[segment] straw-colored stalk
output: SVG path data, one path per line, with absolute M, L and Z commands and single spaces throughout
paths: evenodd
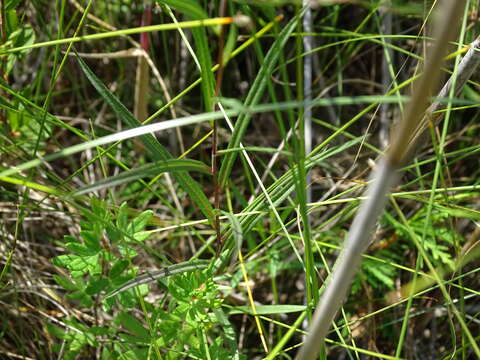
M 401 122 L 396 137 L 392 140 L 392 144 L 372 174 L 370 183 L 366 192 L 367 198 L 362 202 L 353 222 L 342 250 L 339 256 L 314 314 L 308 335 L 303 346 L 296 357 L 297 360 L 315 360 L 335 316 L 342 304 L 361 260 L 362 255 L 368 247 L 373 230 L 378 218 L 384 209 L 387 196 L 391 188 L 399 177 L 399 169 L 415 146 L 416 135 L 421 129 L 430 98 L 434 91 L 439 79 L 443 62 L 449 43 L 455 37 L 465 4 L 464 0 L 454 1 L 444 0 L 440 9 L 439 19 L 443 19 L 436 30 L 435 43 L 426 61 L 422 76 L 416 81 L 411 100 L 406 109 L 404 118 Z

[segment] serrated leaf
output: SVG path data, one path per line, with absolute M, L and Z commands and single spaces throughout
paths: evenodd
M 148 222 L 153 216 L 153 211 L 149 210 L 146 210 L 136 217 L 128 224 L 127 229 L 127 233 L 134 234 L 143 230 L 148 223 Z

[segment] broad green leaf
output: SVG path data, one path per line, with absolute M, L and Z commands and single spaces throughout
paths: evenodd
M 138 232 L 143 231 L 148 222 L 153 216 L 153 211 L 149 210 L 146 210 L 136 217 L 128 224 L 127 229 L 127 233 L 134 234 Z

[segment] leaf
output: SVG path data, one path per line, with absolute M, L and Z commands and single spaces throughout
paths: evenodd
M 144 341 L 144 342 L 149 343 L 151 338 L 149 331 L 139 322 L 136 318 L 129 314 L 122 311 L 117 317 L 121 324 L 129 331 Z
M 91 251 L 95 253 L 99 252 L 101 249 L 100 241 L 99 236 L 102 236 L 101 235 L 91 231 L 81 231 L 80 234 L 85 243 L 85 246 Z
M 80 195 L 116 186 L 147 177 L 154 177 L 161 173 L 166 172 L 172 173 L 182 171 L 198 171 L 206 174 L 210 174 L 210 170 L 203 162 L 194 160 L 184 159 L 170 159 L 168 160 L 155 162 L 122 173 L 83 187 L 73 193 L 75 195 Z
M 84 257 L 96 255 L 98 251 L 93 250 L 89 248 L 84 245 L 76 243 L 69 243 L 65 245 L 67 249 L 75 253 L 81 257 L 86 256 Z
M 70 254 L 61 255 L 54 258 L 53 262 L 55 265 L 69 269 L 73 278 L 81 276 L 88 272 L 92 275 L 97 275 L 101 273 L 101 267 L 99 261 L 98 255 L 90 256 L 81 256 Z
M 174 8 L 183 13 L 192 19 L 197 20 L 204 19 L 209 17 L 208 15 L 198 3 L 193 0 L 162 0 L 157 2 L 165 4 Z
M 55 282 L 66 290 L 70 291 L 74 291 L 78 290 L 79 287 L 73 282 L 70 280 L 68 278 L 53 274 L 53 278 Z
M 255 306 L 256 310 L 256 315 L 263 315 L 282 314 L 306 311 L 306 305 L 261 305 L 259 306 Z M 236 306 L 229 311 L 229 315 L 244 314 L 248 314 L 253 315 L 252 307 L 248 306 Z
M 126 259 L 119 259 L 119 260 L 115 262 L 115 263 L 110 270 L 109 275 L 110 278 L 116 278 L 121 275 L 123 271 L 124 271 L 128 268 L 129 264 L 129 261 Z
M 21 1 L 22 0 L 7 0 L 5 6 L 5 11 L 9 11 L 14 9 Z
M 116 295 L 129 289 L 136 286 L 149 283 L 158 279 L 164 278 L 173 275 L 186 272 L 205 269 L 207 266 L 208 262 L 201 260 L 194 261 L 189 261 L 169 266 L 157 271 L 149 272 L 145 274 L 141 275 L 130 281 L 129 281 L 116 290 L 105 296 L 104 300 Z
M 235 360 L 240 360 L 240 353 L 237 341 L 236 340 L 236 334 L 234 329 L 232 325 L 229 321 L 227 316 L 221 308 L 214 308 L 213 311 L 219 323 L 224 329 L 222 336 L 226 339 L 225 340 L 229 347 L 230 351 L 230 359 Z
M 244 106 L 249 107 L 258 104 L 262 97 L 268 81 L 270 81 L 270 76 L 279 58 L 281 51 L 292 32 L 296 29 L 297 24 L 303 13 L 303 10 L 285 26 L 273 43 L 265 58 L 244 102 Z M 230 141 L 227 149 L 238 148 L 242 138 L 246 130 L 251 118 L 251 114 L 249 112 L 240 114 L 237 121 Z M 233 164 L 236 158 L 236 152 L 226 153 L 219 171 L 219 183 L 224 187 L 230 175 Z
M 369 259 L 364 259 L 361 266 L 363 270 L 367 273 L 367 279 L 370 284 L 376 288 L 379 288 L 379 284 L 383 285 L 389 289 L 393 289 L 395 284 L 394 279 L 396 275 L 396 269 L 390 265 L 382 263 Z
M 18 47 L 32 45 L 35 41 L 35 34 L 31 26 L 23 26 L 18 29 L 12 32 L 9 36 L 9 41 L 11 41 L 14 47 Z M 12 69 L 14 64 L 18 58 L 30 50 L 25 50 L 18 53 L 8 55 L 5 69 L 5 73 L 9 73 Z
M 109 284 L 109 280 L 105 278 L 100 278 L 90 282 L 90 283 L 85 289 L 85 293 L 88 295 L 94 295 L 99 293 Z
M 149 220 L 153 217 L 153 211 L 149 210 L 146 210 L 136 217 L 128 224 L 127 229 L 127 233 L 134 234 L 143 230 L 147 224 Z
M 137 127 L 141 124 L 109 90 L 95 75 L 81 58 L 77 57 L 79 63 L 82 70 L 88 79 L 102 97 L 112 108 L 119 117 L 131 128 Z M 208 199 L 198 183 L 186 172 L 176 172 L 172 174 L 184 191 L 188 193 L 192 200 L 200 210 L 204 214 L 211 224 L 214 224 L 214 211 Z M 153 135 L 149 134 L 140 136 L 141 141 L 143 142 L 155 161 L 164 161 L 172 158 L 171 154 L 163 147 Z

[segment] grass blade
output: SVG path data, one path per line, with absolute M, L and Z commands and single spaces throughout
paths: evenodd
M 91 83 L 99 93 L 126 125 L 132 128 L 141 125 L 140 121 L 134 118 L 132 114 L 126 108 L 106 87 L 95 75 L 81 58 L 77 57 L 81 68 Z M 199 184 L 186 172 L 176 172 L 173 175 L 183 189 L 188 193 L 192 200 L 213 225 L 214 217 L 213 209 L 205 194 Z M 163 161 L 172 159 L 172 155 L 163 147 L 153 135 L 148 134 L 140 137 L 153 158 L 157 161 Z

